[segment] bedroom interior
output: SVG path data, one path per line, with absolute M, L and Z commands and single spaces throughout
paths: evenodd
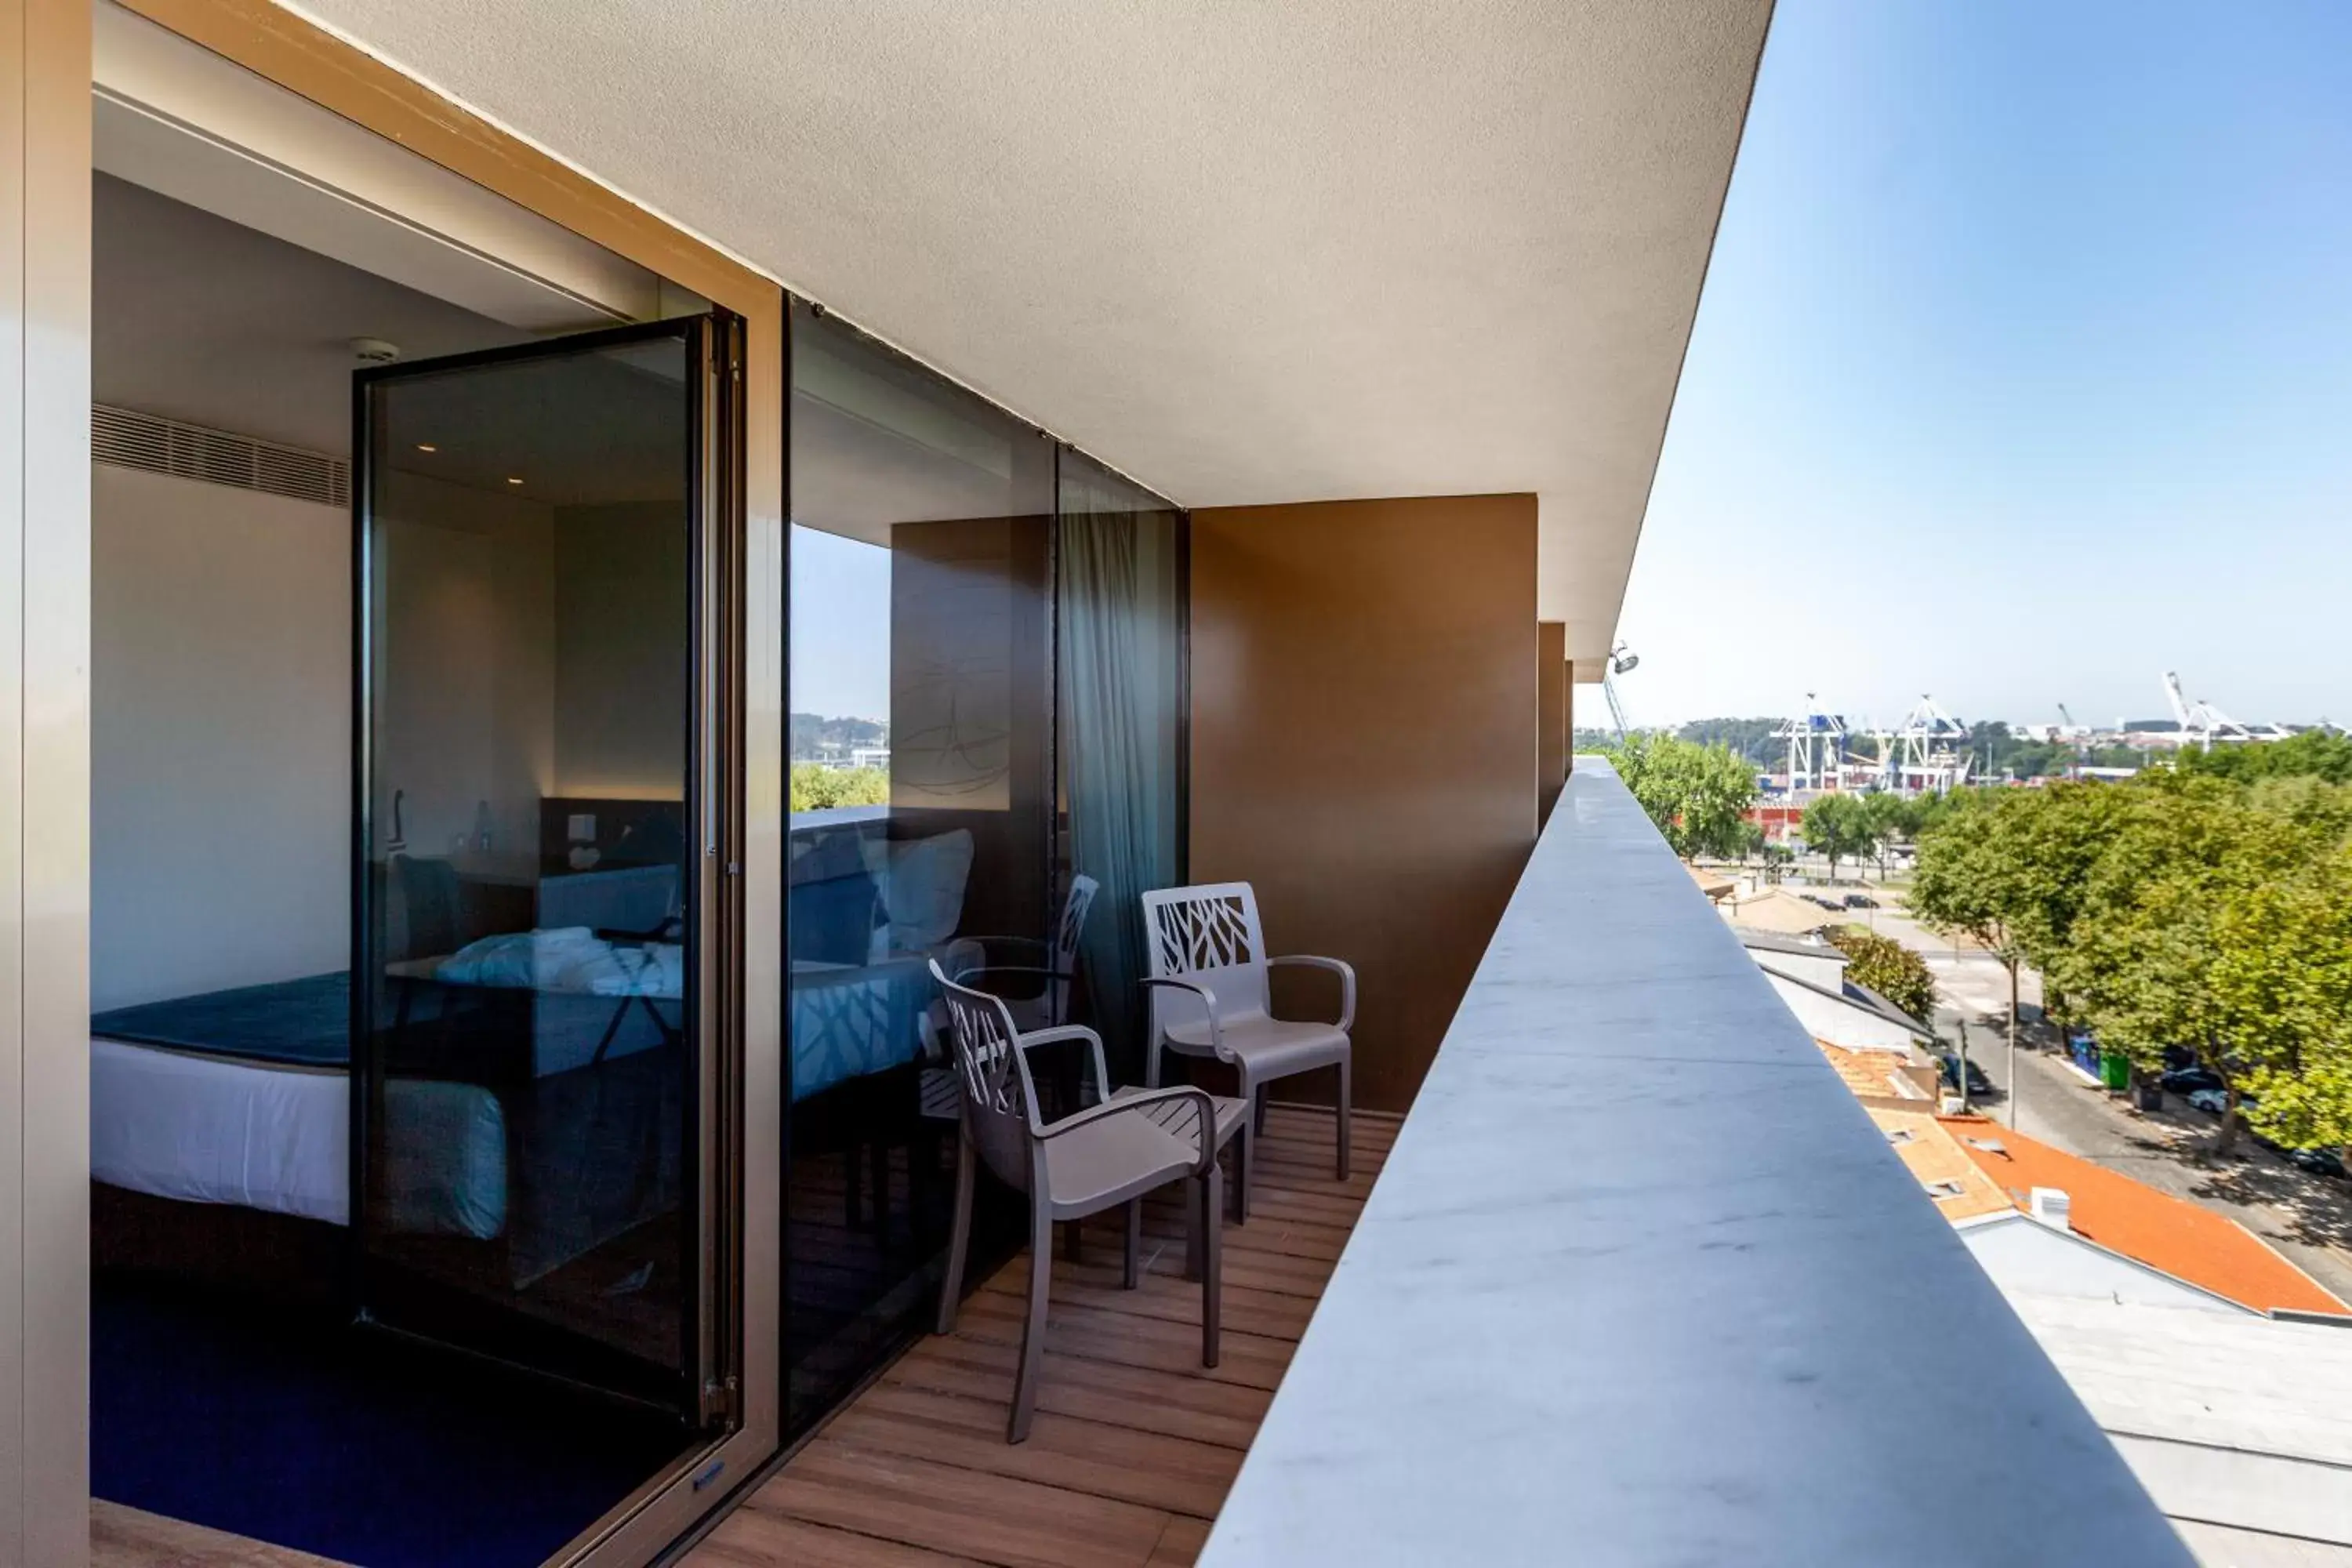
M 459 182 L 415 191 L 439 171 L 334 121 L 126 13 L 100 8 L 93 164 L 91 1172 L 93 1510 L 122 1508 L 352 1564 L 536 1564 L 589 1535 L 709 1429 L 721 1227 L 706 1180 L 723 1067 L 702 1002 L 718 900 L 695 846 L 724 803 L 711 666 L 727 594 L 702 512 L 734 439 L 720 364 L 733 330 L 697 298 Z M 271 138 L 343 161 L 332 191 L 278 162 Z M 428 243 L 382 202 L 388 192 L 436 215 L 444 236 Z
M 954 1194 L 956 1108 L 929 963 L 983 977 L 1030 1016 L 1099 1026 L 1124 1083 L 1139 1077 L 1140 891 L 1182 879 L 1187 519 L 1174 505 L 826 313 L 552 179 L 510 200 L 513 153 L 377 136 L 342 56 L 301 95 L 147 17 L 205 10 L 99 0 L 92 99 L 91 1476 L 98 1563 L 153 1568 L 157 1540 L 270 1563 L 278 1546 L 357 1567 L 643 1560 L 869 1378 L 935 1311 Z M 850 670 L 888 733 L 880 805 L 801 815 L 761 837 L 759 711 L 821 704 L 825 663 Z M 1018 1199 L 982 1189 L 973 1268 L 1022 1241 Z M 835 611 L 832 645 L 780 644 Z M 1081 1097 L 1076 1054 L 1045 1090 Z

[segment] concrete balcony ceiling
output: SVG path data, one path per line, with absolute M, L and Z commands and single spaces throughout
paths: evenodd
M 1541 496 L 1540 611 L 1569 625 L 1570 658 L 1599 658 L 1609 647 L 1762 47 L 1770 0 L 1295 0 L 1284 5 L 1054 0 L 861 5 L 793 0 L 306 0 L 306 13 L 948 374 L 1190 506 L 1530 489 Z

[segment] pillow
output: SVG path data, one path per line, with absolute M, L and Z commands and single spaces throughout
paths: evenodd
M 789 891 L 790 954 L 794 961 L 818 961 L 855 965 L 867 961 L 869 944 L 875 927 L 877 895 L 873 879 L 854 858 L 846 874 L 793 880 Z
M 945 942 L 956 931 L 974 851 L 971 831 L 960 829 L 929 837 L 894 841 L 868 839 L 862 846 L 866 866 L 881 896 L 881 922 L 874 931 L 869 956 L 877 959 L 892 952 L 919 952 Z
M 446 983 L 504 988 L 543 990 L 563 989 L 562 975 L 575 964 L 605 952 L 610 946 L 584 926 L 496 934 L 469 943 L 438 963 L 434 978 Z

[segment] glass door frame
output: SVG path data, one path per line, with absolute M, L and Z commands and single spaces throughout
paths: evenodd
M 376 656 L 373 615 L 379 574 L 373 510 L 376 452 L 373 390 L 384 384 L 675 340 L 687 353 L 689 679 L 685 765 L 686 859 L 682 902 L 691 922 L 688 949 L 691 975 L 684 1021 L 696 1047 L 685 1149 L 690 1163 L 680 1240 L 689 1248 L 694 1297 L 682 1317 L 682 1404 L 692 1405 L 711 1440 L 644 1484 L 614 1513 L 658 1501 L 683 1472 L 706 1487 L 729 1467 L 713 1469 L 711 1452 L 742 1432 L 744 1369 L 743 889 L 745 862 L 746 532 L 744 521 L 743 321 L 726 311 L 611 327 L 354 372 L 352 446 L 352 1038 L 350 1293 L 363 1321 L 370 1300 L 364 1214 L 374 1176 L 371 1112 L 382 1091 L 381 1058 L 359 1046 L 373 1033 L 374 988 L 362 984 L 374 924 Z M 632 1521 L 608 1514 L 557 1562 L 639 1561 L 639 1553 L 604 1544 L 614 1527 Z M 499 1354 L 450 1343 L 451 1353 Z
M 314 23 L 268 0 L 119 0 L 130 11 L 535 216 L 591 241 L 735 316 L 740 324 L 724 370 L 743 412 L 721 462 L 729 513 L 719 531 L 736 562 L 732 714 L 740 742 L 732 783 L 740 811 L 727 894 L 740 913 L 724 995 L 740 1024 L 735 1102 L 740 1110 L 740 1290 L 732 1332 L 741 1344 L 735 1414 L 726 1432 L 644 1482 L 550 1561 L 572 1568 L 649 1563 L 691 1534 L 778 1455 L 781 1415 L 782 1186 L 785 1106 L 782 984 L 779 964 L 761 960 L 783 951 L 785 820 L 786 308 L 782 285 Z M 89 14 L 35 8 L 46 21 L 10 66 L 42 92 L 26 119 L 40 139 L 26 161 L 50 175 L 16 216 L 82 213 L 82 221 L 36 225 L 54 301 L 67 310 L 87 287 L 90 61 Z M 53 1405 L 39 1472 L 58 1480 L 40 1525 L 60 1542 L 79 1542 L 87 1528 L 87 1357 L 86 1311 L 67 1310 L 53 1321 L 74 1326 L 38 1392 Z M 61 481 L 86 468 L 87 331 L 54 334 L 58 393 L 47 453 L 62 454 Z M 55 591 L 27 597 L 67 623 L 88 613 L 88 566 L 68 545 L 24 574 Z M 84 1017 L 79 922 L 66 922 L 39 972 L 54 980 L 58 1030 Z M 55 1232 L 57 1266 L 32 1271 L 86 1300 L 86 1241 L 76 1221 Z M 77 1136 L 56 1145 L 54 1190 L 79 1193 L 88 1163 Z M 73 1052 L 55 1102 L 79 1104 L 82 1053 Z M 68 871 L 87 856 L 63 834 L 47 867 Z M 72 725 L 59 723 L 43 759 L 73 755 Z M 56 800 L 87 802 L 87 787 L 68 774 Z M 427 232 L 439 232 L 433 212 L 396 215 Z M 530 258 L 500 254 L 491 259 L 530 275 Z M 52 677 L 47 666 L 26 673 L 28 688 Z M 58 1127 L 79 1129 L 86 1118 L 59 1118 Z
M 681 988 L 682 1025 L 695 1049 L 683 1089 L 680 1152 L 691 1163 L 681 1188 L 680 1277 L 694 1294 L 680 1311 L 677 1382 L 662 1396 L 658 1378 L 625 1394 L 693 1410 L 702 1426 L 725 1418 L 736 1353 L 719 1341 L 719 1325 L 734 1318 L 713 1299 L 738 1272 L 728 1261 L 736 1183 L 720 1174 L 739 1140 L 727 1125 L 729 1038 L 718 954 L 735 933 L 723 885 L 730 827 L 740 819 L 726 763 L 734 734 L 722 697 L 735 686 L 722 654 L 736 594 L 730 590 L 721 459 L 735 412 L 728 381 L 712 369 L 730 323 L 709 314 L 561 334 L 512 345 L 372 367 L 353 372 L 352 616 L 351 1064 L 349 1289 L 357 1320 L 446 1348 L 601 1388 L 595 1374 L 534 1365 L 508 1339 L 513 1310 L 485 1300 L 477 1319 L 490 1338 L 467 1345 L 449 1321 L 415 1329 L 377 1313 L 383 1279 L 370 1257 L 371 1216 L 380 1176 L 381 1109 L 387 1083 L 375 976 L 380 973 L 376 805 L 382 650 L 375 645 L 377 597 L 385 585 L 378 510 L 380 389 L 537 363 L 579 360 L 639 345 L 676 347 L 686 408 L 684 440 L 688 685 L 680 769 L 685 847 L 678 890 L 693 983 Z

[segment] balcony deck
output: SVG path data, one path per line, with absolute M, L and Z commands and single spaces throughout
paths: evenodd
M 1334 1180 L 1329 1113 L 1278 1105 L 1269 1113 L 1249 1225 L 1225 1228 L 1223 1351 L 1219 1369 L 1199 1366 L 1199 1288 L 1182 1279 L 1183 1222 L 1172 1196 L 1148 1205 L 1145 1281 L 1133 1292 L 1119 1288 L 1117 1218 L 1092 1222 L 1083 1261 L 1056 1258 L 1038 1415 L 1026 1444 L 1004 1443 L 1027 1262 L 1017 1258 L 970 1297 L 953 1336 L 924 1339 L 834 1419 L 685 1560 L 689 1568 L 820 1564 L 834 1568 L 966 1564 L 1047 1565 L 1189 1565 L 1197 1556 L 1394 1140 L 1397 1121 L 1360 1111 L 1354 1120 L 1352 1179 Z

